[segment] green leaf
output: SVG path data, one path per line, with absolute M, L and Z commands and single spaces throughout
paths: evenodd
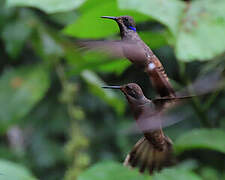
M 154 32 L 148 31 L 144 31 L 139 33 L 140 36 L 151 49 L 156 49 L 168 44 L 165 37 L 165 32 Z
M 63 12 L 71 10 L 76 8 L 80 6 L 85 0 L 8 0 L 6 1 L 7 3 L 5 4 L 9 7 L 21 6 L 24 7 L 34 7 L 42 10 L 46 12 L 46 13 L 50 13 Z
M 191 4 L 187 8 L 184 15 L 176 38 L 177 40 L 175 47 L 177 57 L 181 60 L 188 61 L 197 59 L 202 60 L 207 60 L 212 58 L 224 52 L 225 48 L 225 0 L 219 0 L 216 1 L 212 0 L 197 0 L 195 1 L 191 1 Z
M 5 43 L 7 53 L 12 57 L 10 58 L 15 58 L 20 54 L 22 47 L 23 49 L 24 44 L 29 37 L 31 33 L 31 26 L 25 21 L 21 19 L 18 19 L 14 21 L 11 21 L 5 25 L 2 31 L 1 36 Z
M 168 168 L 170 169 L 165 169 L 161 172 L 154 175 L 152 179 L 153 180 L 201 180 L 201 178 L 193 172 L 192 171 L 188 171 L 184 169 L 174 168 Z
M 175 34 L 177 33 L 178 28 L 180 19 L 182 14 L 185 7 L 185 3 L 179 0 L 142 0 L 142 2 L 139 1 L 141 0 L 118 0 L 119 7 L 122 9 L 130 9 L 135 10 L 141 13 L 143 13 L 160 22 L 165 25 Z
M 116 60 L 105 62 L 104 64 L 100 65 L 97 67 L 97 71 L 101 72 L 114 73 L 118 75 L 120 75 L 126 68 L 130 66 L 131 63 L 126 59 L 121 59 L 123 60 Z
M 0 107 L 1 105 L 0 114 L 0 122 L 1 132 L 6 130 L 7 127 L 23 119 L 25 115 L 29 113 L 32 108 L 38 103 L 45 94 L 48 88 L 50 83 L 47 71 L 43 67 L 39 65 L 34 66 L 28 66 L 15 69 L 8 70 L 4 72 L 0 79 Z
M 36 178 L 24 167 L 23 166 L 13 162 L 8 161 L 1 159 L 0 162 L 0 179 L 9 180 L 35 180 Z
M 74 36 L 80 38 L 100 38 L 115 34 L 117 31 L 118 33 L 118 28 L 116 24 L 117 23 L 109 20 L 99 18 L 105 15 L 117 16 L 127 14 L 134 16 L 137 23 L 138 22 L 143 21 L 147 19 L 147 17 L 138 13 L 134 11 L 122 10 L 118 9 L 117 4 L 115 0 L 107 1 L 109 0 L 89 0 L 82 6 L 80 10 L 81 12 L 81 16 L 80 16 L 76 19 L 75 23 L 70 25 L 65 28 L 63 32 L 68 35 Z
M 118 180 L 122 179 L 137 180 L 185 180 L 201 180 L 201 178 L 189 169 L 181 168 L 178 166 L 167 168 L 157 173 L 157 172 L 152 175 L 154 176 L 149 176 L 149 174 L 144 175 L 139 173 L 137 169 L 130 169 L 126 167 L 121 164 L 114 162 L 100 162 L 91 167 L 78 177 L 78 180 L 106 180 L 104 179 L 111 180 L 118 179 Z
M 145 180 L 150 179 L 149 176 L 145 176 L 141 175 L 138 171 L 134 170 L 130 170 L 129 168 L 125 167 L 121 164 L 113 162 L 103 162 L 95 165 L 90 168 L 78 177 L 78 180 L 127 180 Z
M 225 143 L 224 138 L 225 140 L 225 134 L 224 130 L 220 129 L 196 129 L 191 131 L 190 131 L 178 137 L 178 140 L 177 138 L 174 145 L 176 152 L 177 153 L 181 153 L 186 150 L 199 149 L 208 149 L 218 151 L 222 153 L 225 153 Z
M 217 169 L 210 167 L 206 167 L 208 166 L 204 167 L 203 167 L 200 172 L 201 176 L 205 179 L 203 180 L 216 180 L 223 179 L 223 178 L 219 176 L 221 176 Z
M 75 18 L 76 18 L 78 13 L 75 11 L 65 11 L 67 12 L 63 12 L 51 14 L 49 16 L 50 19 L 53 20 L 53 21 L 65 26 L 66 25 L 73 23 Z
M 110 105 L 120 114 L 124 112 L 125 106 L 124 101 L 122 101 L 120 97 L 113 91 L 109 89 L 106 90 L 102 88 L 100 88 L 106 84 L 93 72 L 88 70 L 86 70 L 81 73 L 82 78 L 86 81 L 89 86 L 90 91 L 95 95 L 99 97 Z
M 62 46 L 62 44 L 60 44 L 60 41 L 56 34 L 52 32 L 47 30 L 44 26 L 39 25 L 37 31 L 37 36 L 34 36 L 32 40 L 32 44 L 35 51 L 41 58 L 49 62 L 54 62 L 56 61 L 64 55 L 64 50 Z

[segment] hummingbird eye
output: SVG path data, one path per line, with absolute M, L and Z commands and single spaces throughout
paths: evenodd
M 127 27 L 130 26 L 130 23 L 127 17 L 126 16 L 123 20 L 123 22 Z
M 126 16 L 123 20 L 124 25 L 129 29 L 135 31 L 136 33 L 136 30 L 135 25 L 131 22 L 133 21 L 130 21 Z

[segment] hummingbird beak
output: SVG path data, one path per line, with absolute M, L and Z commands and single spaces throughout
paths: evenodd
M 118 18 L 119 17 L 107 16 L 101 16 L 101 18 L 112 19 L 113 20 L 117 20 Z
M 121 86 L 104 86 L 101 88 L 112 89 L 121 89 L 123 87 Z

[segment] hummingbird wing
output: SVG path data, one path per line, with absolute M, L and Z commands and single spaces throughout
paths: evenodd
M 186 119 L 190 116 L 192 112 L 186 110 L 184 107 L 179 105 L 183 104 L 186 100 L 206 94 L 224 87 L 224 80 L 222 77 L 222 70 L 217 70 L 199 78 L 192 84 L 182 90 L 177 92 L 175 97 L 161 97 L 151 100 L 151 103 L 145 105 L 145 107 L 136 119 L 137 120 L 137 126 L 135 126 L 133 126 L 132 130 L 126 132 L 134 131 L 138 132 L 143 131 L 141 132 L 146 132 L 163 128 L 170 126 Z M 152 109 L 152 103 L 157 107 Z M 189 95 L 190 89 L 191 88 L 192 95 Z M 137 127 L 141 130 L 137 131 Z
M 186 112 L 178 110 L 176 110 L 173 112 L 169 111 L 169 109 L 165 110 L 165 109 L 160 112 L 159 112 L 154 115 L 144 114 L 137 120 L 137 124 L 141 131 L 143 132 L 147 132 L 151 131 L 156 130 L 170 126 L 184 120 L 190 116 L 191 114 L 190 112 Z
M 185 107 L 183 106 L 178 106 L 176 105 L 180 103 L 174 103 L 173 101 L 173 105 L 167 103 L 166 107 L 165 107 L 160 110 L 151 110 L 141 114 L 136 120 L 136 123 L 132 123 L 130 127 L 125 129 L 121 129 L 121 133 L 125 134 L 136 133 L 147 133 L 153 131 L 158 130 L 162 128 L 168 127 L 179 122 L 187 119 L 192 115 L 192 111 L 187 111 Z M 179 107 L 180 108 L 175 108 L 175 107 Z
M 223 88 L 225 83 L 224 84 L 224 79 L 222 76 L 222 70 L 216 70 L 218 71 L 214 71 L 206 75 L 202 76 L 198 78 L 193 83 L 179 91 L 175 92 L 175 97 L 166 96 L 164 97 L 159 97 L 152 100 L 153 103 L 158 104 L 167 102 L 184 100 L 186 99 L 190 99 L 194 97 L 198 97 L 212 92 L 219 89 Z
M 136 63 L 132 60 L 138 61 L 137 62 L 143 59 L 146 59 L 146 57 L 144 53 L 144 50 L 137 44 L 133 41 L 119 40 L 110 41 L 110 40 L 84 40 L 82 41 L 77 41 L 78 46 L 85 50 L 93 50 L 98 51 L 103 53 L 108 54 L 111 56 L 118 58 L 118 57 L 127 58 L 134 63 Z
M 138 125 L 142 127 L 141 128 L 142 131 L 158 129 L 165 127 L 170 126 L 187 118 L 190 114 L 189 112 L 186 112 L 180 109 L 181 107 L 177 108 L 179 104 L 179 106 L 187 100 L 192 98 L 195 97 L 199 97 L 200 95 L 204 95 L 206 94 L 224 87 L 224 79 L 222 78 L 222 74 L 223 70 L 217 69 L 217 70 L 210 73 L 206 75 L 200 77 L 192 84 L 187 87 L 176 93 L 176 97 L 162 97 L 154 99 L 152 101 L 156 107 L 154 110 L 149 110 L 141 114 L 138 120 Z M 149 109 L 151 109 L 152 105 L 149 105 Z M 190 96 L 190 92 L 192 93 Z M 174 112 L 175 109 L 175 113 Z
M 109 56 L 126 58 L 130 61 L 137 66 L 143 68 L 144 70 L 148 75 L 152 84 L 157 91 L 160 95 L 161 96 L 175 96 L 174 91 L 171 85 L 162 65 L 159 60 L 153 53 L 145 44 L 141 43 L 137 43 L 136 41 L 120 40 L 115 41 L 103 40 L 88 40 L 84 41 L 77 41 L 78 46 L 79 46 L 85 50 L 93 50 L 105 53 L 111 55 Z
M 207 94 L 214 91 L 224 87 L 224 81 L 225 83 L 223 76 L 223 69 L 217 68 L 215 71 L 211 72 L 206 75 L 201 76 L 194 81 L 193 83 L 188 86 L 177 92 L 176 93 L 176 97 L 194 96 L 198 96 Z

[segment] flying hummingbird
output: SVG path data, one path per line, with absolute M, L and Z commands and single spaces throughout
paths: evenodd
M 142 40 L 139 36 L 137 32 L 135 22 L 131 16 L 122 16 L 116 17 L 106 16 L 102 16 L 102 18 L 112 19 L 112 20 L 116 21 L 119 27 L 120 31 L 121 40 L 115 41 L 101 41 L 103 40 L 95 41 L 96 40 L 90 41 L 79 41 L 80 46 L 90 49 L 100 50 L 106 53 L 110 53 L 111 55 L 120 57 L 124 57 L 131 61 L 134 65 L 141 67 L 148 75 L 154 87 L 157 91 L 161 97 L 167 96 L 174 97 L 175 93 L 172 87 L 161 63 L 157 57 L 156 57 L 152 51 Z
M 172 153 L 173 151 L 172 142 L 169 137 L 165 136 L 163 132 L 162 128 L 176 123 L 186 118 L 189 113 L 182 113 L 176 112 L 176 114 L 169 117 L 168 111 L 182 102 L 180 101 L 188 99 L 195 97 L 196 95 L 186 95 L 187 90 L 184 89 L 176 93 L 176 97 L 162 97 L 156 98 L 151 100 L 145 97 L 141 88 L 137 84 L 133 83 L 129 83 L 121 86 L 104 86 L 103 88 L 120 89 L 126 97 L 138 127 L 144 135 L 135 145 L 127 156 L 124 162 L 124 165 L 134 167 L 138 166 L 140 171 L 140 172 L 144 172 L 146 168 L 150 174 L 155 170 L 159 170 L 163 167 L 173 164 L 173 160 Z M 197 79 L 191 86 L 191 89 L 195 90 L 197 93 L 197 96 L 207 94 L 212 91 L 217 90 L 224 87 L 224 80 L 221 75 L 221 71 L 219 69 L 215 72 L 209 74 Z
M 156 101 L 152 101 L 146 98 L 143 93 L 141 88 L 135 83 L 131 83 L 126 85 L 118 86 L 104 86 L 103 88 L 120 89 L 126 97 L 129 104 L 133 113 L 134 117 L 139 128 L 145 136 L 139 140 L 127 156 L 124 162 L 124 165 L 134 167 L 138 166 L 140 172 L 144 172 L 147 168 L 150 174 L 155 170 L 160 170 L 162 167 L 170 165 L 172 161 L 172 154 L 173 150 L 172 145 L 172 141 L 168 137 L 164 135 L 160 121 L 160 115 L 163 111 L 164 107 L 170 103 L 170 99 L 174 103 L 174 97 L 169 97 L 165 99 L 157 99 Z M 151 122 L 146 123 L 146 119 Z

